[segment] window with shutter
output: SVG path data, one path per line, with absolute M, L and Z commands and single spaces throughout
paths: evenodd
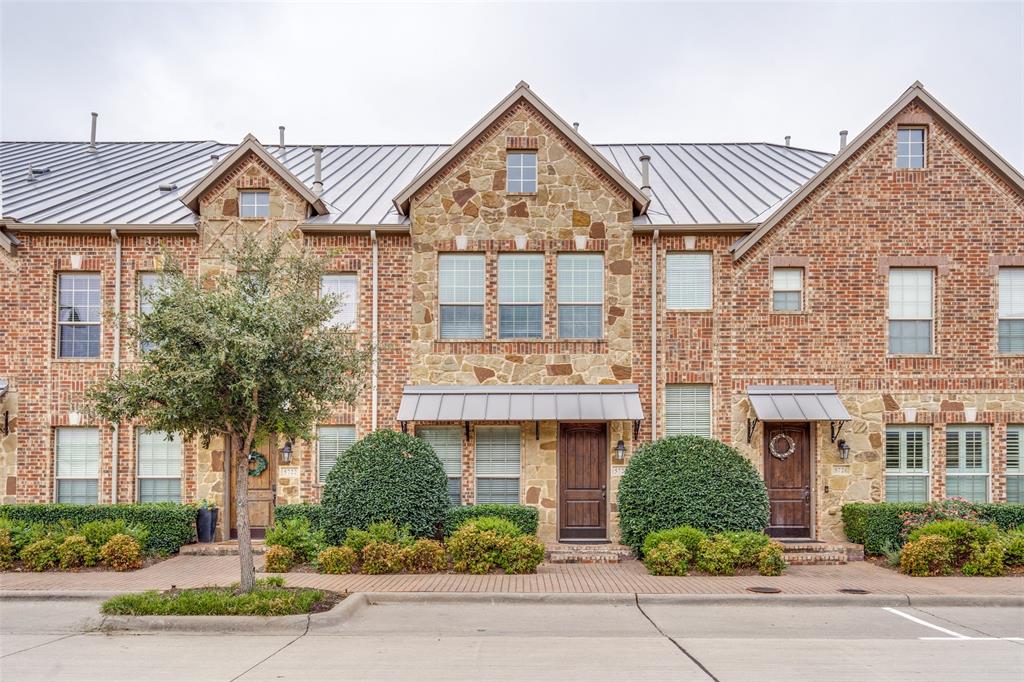
M 439 259 L 439 273 L 440 339 L 478 339 L 484 336 L 485 258 L 483 254 L 440 254 Z
M 457 506 L 461 504 L 462 451 L 463 431 L 458 427 L 418 427 L 415 434 L 430 444 L 444 466 L 448 479 L 448 485 L 449 493 L 452 504 Z
M 476 500 L 477 504 L 490 503 L 517 504 L 520 498 L 520 427 L 496 426 L 494 427 L 477 427 L 476 432 L 475 466 L 476 474 Z
M 987 502 L 989 497 L 988 428 L 983 426 L 948 426 L 946 437 L 946 494 L 948 498 L 958 497 L 973 502 Z
M 885 496 L 887 502 L 926 502 L 929 496 L 928 454 L 929 450 L 929 432 L 927 428 L 914 426 L 889 426 L 886 430 L 885 453 L 886 474 L 885 479 Z
M 178 434 L 171 434 L 168 440 L 168 433 L 138 429 L 136 437 L 138 494 L 138 502 L 181 502 L 182 443 Z
M 75 428 L 58 428 L 55 435 L 56 443 L 56 501 L 60 503 L 83 504 L 98 504 L 99 448 L 99 428 Z
M 665 420 L 666 434 L 670 436 L 688 434 L 711 437 L 711 386 L 707 384 L 680 384 L 666 386 L 665 409 L 666 416 Z
M 889 273 L 889 354 L 932 354 L 933 298 L 933 285 L 934 271 L 930 269 L 892 268 Z
M 543 334 L 544 266 L 544 254 L 500 254 L 498 260 L 499 338 L 541 338 Z
M 318 430 L 317 448 L 318 458 L 318 480 L 320 484 L 324 484 L 330 471 L 334 466 L 339 458 L 356 440 L 355 426 L 320 426 Z
M 570 339 L 598 339 L 603 337 L 603 301 L 604 263 L 602 254 L 559 254 L 557 262 L 557 289 L 559 328 L 559 337 Z
M 1012 425 L 1007 427 L 1006 446 L 1006 502 L 1020 504 L 1024 503 L 1024 468 L 1022 468 L 1022 456 L 1024 456 L 1024 425 Z
M 1000 353 L 1007 354 L 1024 354 L 1024 267 L 1004 267 L 999 269 L 998 348 Z
M 712 256 L 708 253 L 669 253 L 666 258 L 666 294 L 667 308 L 672 309 L 710 310 L 712 306 Z

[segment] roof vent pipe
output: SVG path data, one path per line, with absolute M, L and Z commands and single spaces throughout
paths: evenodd
M 98 112 L 91 112 L 91 126 L 90 143 L 88 151 L 93 152 L 97 151 L 96 142 L 97 122 L 98 116 Z
M 281 125 L 277 128 L 279 128 L 279 146 L 283 148 L 285 145 L 285 126 Z
M 785 145 L 786 147 L 790 147 L 791 140 L 791 136 L 787 135 L 784 139 L 785 139 Z
M 840 140 L 840 151 L 844 150 L 847 146 L 847 142 L 848 130 L 839 130 Z
M 577 133 L 579 132 L 579 128 L 580 124 L 578 121 L 572 123 L 575 132 Z
M 323 147 L 321 146 L 313 146 L 312 150 L 314 161 L 314 179 L 313 190 L 315 195 L 319 196 L 323 193 L 322 170 L 321 163 Z
M 651 196 L 652 192 L 650 181 L 650 155 L 644 154 L 639 157 L 641 165 L 641 190 L 646 196 Z
M 219 160 L 219 155 L 215 154 L 211 154 L 210 158 L 211 164 L 211 166 L 215 166 L 218 164 Z

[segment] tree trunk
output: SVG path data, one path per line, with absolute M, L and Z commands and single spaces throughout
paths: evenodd
M 236 520 L 240 567 L 240 578 L 239 593 L 250 593 L 255 587 L 255 570 L 253 558 L 248 502 L 248 475 L 249 469 L 247 439 L 240 441 L 236 462 L 236 484 L 235 488 Z

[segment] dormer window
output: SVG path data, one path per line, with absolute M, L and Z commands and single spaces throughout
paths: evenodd
M 925 169 L 926 128 L 922 127 L 899 127 L 897 131 L 897 146 L 896 167 L 900 169 Z
M 507 191 L 511 193 L 537 193 L 537 154 L 533 152 L 509 152 L 507 158 Z
M 240 199 L 239 204 L 241 218 L 262 218 L 269 217 L 269 191 L 244 191 L 240 192 Z

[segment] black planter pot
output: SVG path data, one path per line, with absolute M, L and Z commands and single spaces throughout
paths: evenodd
M 214 541 L 217 522 L 218 508 L 209 508 L 207 509 L 201 508 L 198 510 L 197 523 L 197 530 L 198 542 L 203 543 L 211 543 Z

